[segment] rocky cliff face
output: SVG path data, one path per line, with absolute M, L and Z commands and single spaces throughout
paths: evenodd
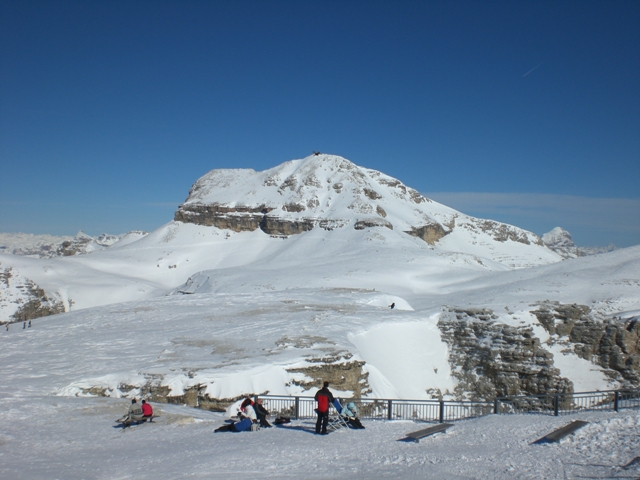
M 60 301 L 46 295 L 43 289 L 30 280 L 20 275 L 12 268 L 0 269 L 0 309 L 9 317 L 5 318 L 0 318 L 0 323 L 9 323 L 22 322 L 41 317 L 65 312 L 64 305 Z
M 491 310 L 477 309 L 458 309 L 452 308 L 442 314 L 438 323 L 442 338 L 449 348 L 449 361 L 453 375 L 458 383 L 454 393 L 457 398 L 490 400 L 498 396 L 536 394 L 568 393 L 573 391 L 572 382 L 560 376 L 560 372 L 553 364 L 553 355 L 542 347 L 539 339 L 535 336 L 531 327 L 514 327 L 495 322 L 497 318 Z
M 591 311 L 589 307 L 582 305 L 568 305 L 555 302 L 544 302 L 534 313 L 539 321 L 552 336 L 552 341 L 567 345 L 578 356 L 603 367 L 611 378 L 620 381 L 624 386 L 633 387 L 640 387 L 640 318 L 636 317 L 627 318 L 599 319 Z

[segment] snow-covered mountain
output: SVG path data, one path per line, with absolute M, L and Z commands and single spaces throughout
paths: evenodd
M 500 394 L 562 392 L 640 384 L 637 364 L 640 308 L 640 251 L 638 247 L 563 262 L 533 234 L 512 226 L 471 217 L 423 197 L 399 181 L 336 156 L 316 155 L 260 172 L 249 170 L 213 170 L 198 180 L 170 223 L 135 241 L 83 255 L 42 259 L 0 254 L 0 267 L 15 277 L 27 279 L 70 312 L 36 321 L 37 334 L 4 336 L 3 352 L 45 373 L 55 364 L 57 373 L 32 382 L 41 390 L 66 395 L 148 395 L 155 400 L 219 409 L 242 395 L 267 392 L 286 394 L 313 393 L 320 380 L 329 378 L 344 396 L 439 398 L 488 398 Z
M 401 238 L 404 233 L 418 238 L 442 251 L 455 251 L 490 258 L 514 269 L 557 261 L 557 257 L 544 248 L 542 240 L 533 233 L 498 222 L 473 218 L 424 197 L 398 180 L 377 171 L 360 167 L 339 156 L 318 154 L 299 160 L 291 161 L 260 173 L 249 169 L 213 170 L 199 179 L 192 187 L 188 197 L 175 214 L 175 221 L 216 227 L 240 232 L 260 230 L 268 235 L 289 236 L 320 228 L 329 232 L 339 229 L 362 230 L 383 227 L 396 232 Z
M 237 269 L 243 266 L 266 264 L 281 268 L 285 259 L 296 270 L 306 269 L 309 261 L 323 263 L 351 251 L 353 262 L 379 263 L 382 252 L 389 258 L 407 255 L 414 266 L 399 257 L 393 269 L 401 269 L 411 276 L 417 266 L 421 277 L 428 271 L 441 274 L 443 268 L 477 274 L 489 270 L 503 270 L 557 262 L 560 257 L 542 245 L 542 241 L 532 233 L 501 223 L 473 218 L 425 198 L 399 181 L 379 172 L 359 167 L 339 156 L 315 155 L 261 172 L 245 169 L 211 171 L 194 184 L 187 199 L 175 214 L 175 220 L 148 235 L 130 234 L 108 248 L 96 248 L 91 254 L 42 259 L 0 256 L 0 267 L 10 267 L 63 304 L 67 310 L 162 295 L 184 283 L 194 274 L 209 269 Z M 66 241 L 56 250 L 71 253 L 98 243 L 86 235 L 79 235 L 72 241 Z M 359 284 L 339 274 L 331 285 Z M 0 310 L 0 322 L 11 317 Z M 337 273 L 347 266 L 341 263 Z
M 126 244 L 145 236 L 148 232 L 134 231 L 119 235 L 113 235 L 104 233 L 96 237 L 92 237 L 79 230 L 75 237 L 63 236 L 41 235 L 18 233 L 0 233 L 0 253 L 4 253 L 41 258 L 52 258 L 58 256 L 65 256 L 85 254 L 113 246 L 117 243 Z
M 541 237 L 545 245 L 560 255 L 564 258 L 574 258 L 582 256 L 591 255 L 609 252 L 618 249 L 614 245 L 610 245 L 603 247 L 577 247 L 574 242 L 569 232 L 560 227 L 556 227 Z

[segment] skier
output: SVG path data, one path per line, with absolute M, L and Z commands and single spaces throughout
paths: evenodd
M 334 399 L 333 395 L 328 388 L 330 382 L 325 381 L 322 388 L 316 393 L 315 398 L 318 404 L 316 411 L 318 416 L 315 430 L 316 434 L 321 434 L 326 435 L 329 416 L 329 405 L 333 403 Z

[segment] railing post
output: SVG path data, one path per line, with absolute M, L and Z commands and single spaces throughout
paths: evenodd
M 388 400 L 388 416 L 387 414 L 388 420 L 392 420 L 392 400 Z
M 615 412 L 618 412 L 619 410 L 619 405 L 620 393 L 619 391 L 615 391 L 614 396 L 614 408 Z
M 440 423 L 444 423 L 444 401 L 442 400 L 440 400 L 439 417 L 439 421 Z
M 297 395 L 295 398 L 295 419 L 298 420 L 299 420 L 299 398 Z
M 557 393 L 554 397 L 554 415 L 557 416 L 559 415 L 559 396 Z
M 494 414 L 498 414 L 499 412 L 499 401 L 497 397 L 495 398 L 494 399 Z

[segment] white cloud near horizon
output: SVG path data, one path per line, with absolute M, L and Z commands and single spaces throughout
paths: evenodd
M 488 218 L 516 225 L 541 235 L 555 226 L 560 226 L 568 230 L 575 237 L 582 237 L 583 242 L 576 244 L 591 245 L 613 243 L 619 246 L 628 246 L 640 243 L 640 199 L 618 198 L 601 198 L 554 194 L 520 193 L 447 192 L 446 192 L 425 193 L 427 197 L 467 214 L 483 218 Z

